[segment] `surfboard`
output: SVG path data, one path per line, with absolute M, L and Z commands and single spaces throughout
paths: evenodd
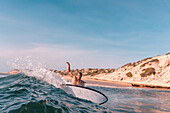
M 83 99 L 89 100 L 100 105 L 106 103 L 108 100 L 107 96 L 105 95 L 101 92 L 91 88 L 87 87 L 78 86 L 69 84 L 66 84 L 66 88 L 65 88 L 66 90 L 65 91 L 70 94 L 71 94 L 76 97 Z

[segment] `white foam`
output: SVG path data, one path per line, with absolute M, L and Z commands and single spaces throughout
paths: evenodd
M 65 81 L 60 78 L 60 76 L 53 72 L 42 68 L 41 68 L 39 69 L 38 69 L 30 71 L 26 70 L 22 70 L 22 73 L 26 74 L 28 76 L 34 77 L 38 79 L 46 82 L 53 85 L 57 88 L 61 88 L 64 83 L 65 85 Z
M 60 78 L 60 76 L 53 72 L 46 69 L 45 67 L 46 67 L 45 63 L 41 63 L 41 59 L 36 57 L 28 56 L 24 57 L 19 57 L 12 59 L 7 62 L 8 65 L 13 68 L 18 69 L 23 73 L 28 76 L 37 78 L 38 79 L 46 82 L 53 85 L 57 88 L 61 88 L 64 83 L 65 85 L 65 81 Z

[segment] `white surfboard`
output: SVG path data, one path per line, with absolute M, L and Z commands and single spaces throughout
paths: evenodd
M 78 86 L 69 84 L 66 84 L 66 86 L 65 91 L 70 94 L 71 94 L 76 97 L 92 101 L 92 102 L 97 103 L 100 105 L 106 103 L 108 100 L 107 96 L 106 96 L 102 93 L 94 89 L 87 87 Z

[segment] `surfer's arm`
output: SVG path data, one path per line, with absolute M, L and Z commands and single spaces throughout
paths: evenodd
M 73 77 L 74 75 L 73 76 L 70 70 L 70 63 L 68 62 L 66 62 L 68 66 L 67 69 L 67 71 L 70 77 Z
M 69 76 L 73 78 L 74 74 L 73 76 L 71 72 L 68 72 Z

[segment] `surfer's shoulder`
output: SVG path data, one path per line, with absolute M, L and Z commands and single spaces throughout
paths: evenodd
M 77 78 L 74 74 L 72 77 L 72 78 L 77 80 Z

